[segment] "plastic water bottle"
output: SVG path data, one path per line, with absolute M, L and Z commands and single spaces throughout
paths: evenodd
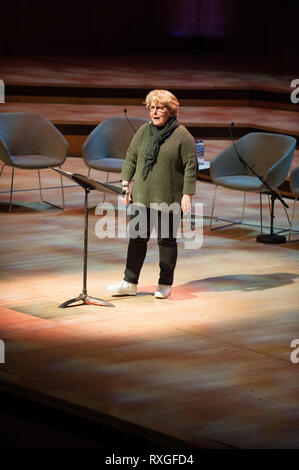
M 204 164 L 205 162 L 204 154 L 205 152 L 205 145 L 203 140 L 200 140 L 196 139 L 196 146 L 198 162 L 199 166 Z

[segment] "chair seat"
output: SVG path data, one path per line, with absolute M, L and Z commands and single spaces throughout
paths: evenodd
M 212 179 L 214 183 L 221 186 L 242 191 L 260 191 L 262 188 L 265 189 L 263 185 L 260 180 L 256 177 L 244 175 L 234 175 L 232 176 L 224 176 Z
M 39 169 L 52 167 L 61 165 L 61 158 L 60 160 L 54 157 L 47 156 L 43 155 L 20 155 L 16 156 L 12 155 L 11 159 L 16 167 L 27 169 Z
M 97 159 L 91 160 L 90 159 L 88 163 L 89 167 L 99 170 L 109 172 L 121 172 L 124 163 L 124 159 L 114 158 L 104 158 L 100 159 Z

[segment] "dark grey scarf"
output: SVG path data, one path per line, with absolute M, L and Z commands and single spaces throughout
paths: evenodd
M 146 179 L 149 172 L 152 168 L 156 160 L 161 146 L 164 142 L 173 132 L 177 128 L 179 124 L 175 117 L 171 117 L 167 122 L 162 128 L 157 127 L 152 122 L 150 125 L 150 131 L 149 143 L 146 151 L 145 158 L 144 166 L 142 172 L 142 176 L 144 181 Z

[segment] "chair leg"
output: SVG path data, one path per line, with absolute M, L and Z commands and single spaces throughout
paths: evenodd
M 3 164 L 1 169 L 0 176 L 1 177 L 5 166 L 7 165 Z
M 13 191 L 14 177 L 14 172 L 15 168 L 13 166 L 12 171 L 11 184 L 10 193 L 10 197 L 9 212 L 13 211 L 12 210 L 12 195 Z
M 43 200 L 42 191 L 41 180 L 40 171 L 38 168 L 38 174 L 39 186 L 40 198 L 42 202 Z
M 294 201 L 292 213 L 291 220 L 290 224 L 289 231 L 288 241 L 290 241 L 290 240 L 292 233 L 293 224 L 295 212 L 295 208 L 296 204 L 298 198 L 296 197 Z
M 217 185 L 215 185 L 215 189 L 213 198 L 212 209 L 210 219 L 210 230 L 212 230 L 212 224 L 214 212 L 214 210 L 216 198 Z
M 109 172 L 107 172 L 106 177 L 106 183 L 108 183 L 109 179 Z M 103 202 L 105 202 L 106 194 L 106 192 L 104 192 L 104 195 Z
M 42 190 L 41 178 L 40 174 L 40 170 L 38 168 L 39 189 L 40 193 L 40 198 L 42 202 L 56 208 L 60 209 L 64 209 L 64 195 L 63 198 L 63 208 L 53 203 L 47 201 L 43 199 Z
M 241 218 L 240 222 L 236 222 L 222 218 L 217 219 L 219 218 L 216 215 L 216 217 L 217 220 L 221 220 L 229 223 L 230 224 L 226 225 L 216 228 L 221 228 L 229 226 L 229 225 L 242 224 L 244 219 L 246 203 L 246 192 L 244 192 L 243 201 L 242 216 L 242 220 Z M 215 185 L 214 197 L 213 198 L 212 209 L 210 219 L 210 230 L 213 230 L 214 208 L 215 210 L 216 200 L 216 193 L 218 186 L 219 185 Z
M 62 200 L 62 204 L 64 210 L 65 208 L 65 201 L 64 192 L 63 179 L 61 173 L 60 175 L 61 186 Z M 61 169 L 61 166 L 58 167 Z
M 246 200 L 246 192 L 244 191 L 243 199 L 243 203 L 242 216 L 241 223 L 243 223 L 244 219 L 245 212 Z
M 263 234 L 263 216 L 262 199 L 262 193 L 261 190 L 259 194 L 260 200 L 260 220 L 261 234 Z

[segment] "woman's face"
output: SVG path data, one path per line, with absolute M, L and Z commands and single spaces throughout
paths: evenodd
M 163 127 L 171 116 L 170 111 L 164 106 L 159 103 L 155 102 L 157 103 L 152 103 L 150 109 L 150 117 L 153 124 L 159 127 Z

